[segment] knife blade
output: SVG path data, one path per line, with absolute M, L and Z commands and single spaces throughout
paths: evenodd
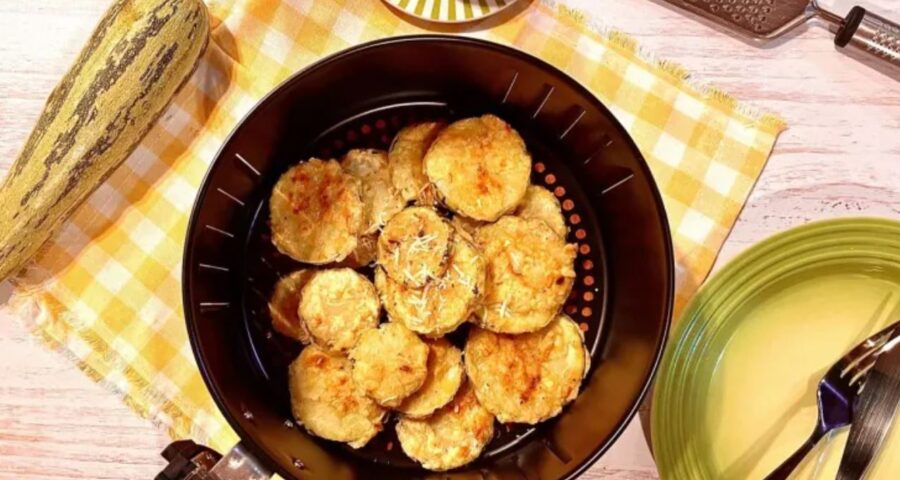
M 879 356 L 873 368 L 869 373 L 862 391 L 854 403 L 853 418 L 846 447 L 839 468 L 836 480 L 858 480 L 862 478 L 880 448 L 893 422 L 900 399 L 900 348 L 892 348 Z

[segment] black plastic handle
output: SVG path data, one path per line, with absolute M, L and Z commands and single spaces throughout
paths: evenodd
M 840 48 L 849 47 L 878 59 L 882 62 L 900 68 L 900 25 L 863 8 L 857 5 L 850 12 L 844 20 L 835 37 L 835 44 Z
M 167 467 L 155 477 L 155 480 L 215 480 L 209 472 L 222 457 L 220 454 L 206 447 L 189 440 L 174 441 L 162 451 L 162 455 L 169 463 Z

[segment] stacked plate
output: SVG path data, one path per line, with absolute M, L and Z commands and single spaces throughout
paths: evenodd
M 849 219 L 810 224 L 789 231 L 758 244 L 735 259 L 705 285 L 680 319 L 663 361 L 655 390 L 652 419 L 653 445 L 662 478 L 699 480 L 762 478 L 785 459 L 811 434 L 816 420 L 816 385 L 830 365 L 853 346 L 900 317 L 900 223 L 873 219 Z M 806 460 L 796 478 L 835 478 L 846 435 L 845 431 L 819 446 Z M 883 451 L 894 453 L 881 455 L 868 478 L 900 479 L 900 429 L 893 429 Z

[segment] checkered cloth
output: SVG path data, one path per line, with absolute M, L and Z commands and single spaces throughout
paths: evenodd
M 189 437 L 225 450 L 237 440 L 210 398 L 190 351 L 182 314 L 180 280 L 182 247 L 190 210 L 203 175 L 226 136 L 261 97 L 288 76 L 328 54 L 374 38 L 422 32 L 376 0 L 222 0 L 209 4 L 213 22 L 212 41 L 196 73 L 129 159 L 76 212 L 27 271 L 14 280 L 15 292 L 8 308 L 51 345 L 65 353 L 92 378 L 113 390 L 139 414 L 152 419 L 176 438 Z M 549 61 L 588 87 L 627 128 L 647 158 L 663 195 L 674 235 L 678 274 L 677 306 L 682 307 L 708 273 L 723 242 L 764 164 L 784 123 L 772 116 L 751 113 L 722 92 L 694 86 L 680 67 L 652 59 L 624 35 L 600 30 L 585 16 L 545 1 L 537 1 L 502 24 L 463 33 L 513 46 Z

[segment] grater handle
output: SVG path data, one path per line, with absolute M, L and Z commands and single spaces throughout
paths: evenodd
M 900 25 L 884 18 L 857 5 L 850 12 L 837 32 L 834 43 L 839 47 L 849 47 L 879 59 L 900 69 Z

